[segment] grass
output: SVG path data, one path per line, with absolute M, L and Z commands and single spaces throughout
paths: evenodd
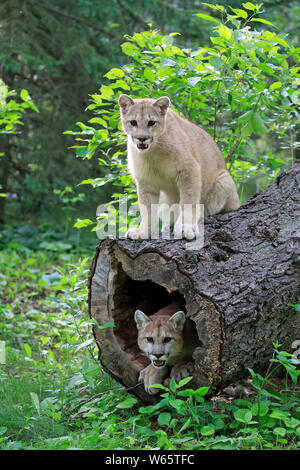
M 170 383 L 170 389 L 162 389 L 162 400 L 155 406 L 142 406 L 135 398 L 103 371 L 97 359 L 97 350 L 91 331 L 91 323 L 87 313 L 87 276 L 91 259 L 77 253 L 66 253 L 63 246 L 55 251 L 35 251 L 18 243 L 14 243 L 0 251 L 0 339 L 6 343 L 6 363 L 0 366 L 0 449 L 217 449 L 295 449 L 299 447 L 300 424 L 300 412 L 297 383 L 298 374 L 296 361 L 287 353 L 280 351 L 280 345 L 274 344 L 274 354 L 265 378 L 251 370 L 253 388 L 256 392 L 251 399 L 243 397 L 233 400 L 214 401 L 206 399 L 207 387 L 196 390 L 183 389 L 183 384 Z M 282 390 L 274 389 L 272 378 L 273 367 L 282 367 L 287 377 Z

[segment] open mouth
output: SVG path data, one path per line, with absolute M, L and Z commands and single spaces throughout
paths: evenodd
M 164 366 L 166 362 L 165 360 L 153 360 L 152 362 L 155 367 L 159 368 Z
M 138 143 L 140 144 L 137 144 L 137 148 L 140 150 L 147 150 L 149 148 L 149 144 L 142 143 Z

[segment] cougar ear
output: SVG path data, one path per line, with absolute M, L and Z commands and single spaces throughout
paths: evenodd
M 154 108 L 156 108 L 163 117 L 166 114 L 167 110 L 170 105 L 170 100 L 167 96 L 163 96 L 155 101 L 153 104 Z
M 168 322 L 178 331 L 182 331 L 184 326 L 185 320 L 186 320 L 185 313 L 182 311 L 178 311 L 169 318 Z
M 138 330 L 143 329 L 150 321 L 149 317 L 139 310 L 136 310 L 134 318 L 137 325 Z
M 121 94 L 123 95 L 120 95 L 119 100 L 118 100 L 121 111 L 124 114 L 128 111 L 129 107 L 133 105 L 134 104 L 134 100 L 129 96 L 125 94 Z

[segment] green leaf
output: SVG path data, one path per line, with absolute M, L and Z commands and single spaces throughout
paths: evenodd
M 212 426 L 208 425 L 207 426 L 203 426 L 201 429 L 201 434 L 204 436 L 210 436 L 214 434 L 215 433 L 215 429 Z
M 235 9 L 231 7 L 230 7 L 233 12 L 236 13 L 237 17 L 240 17 L 244 19 L 247 19 L 248 15 L 246 11 L 241 9 Z
M 39 416 L 40 416 L 40 405 L 38 395 L 34 392 L 30 392 L 31 399 L 34 406 Z
M 138 47 L 134 44 L 129 42 L 124 42 L 126 43 L 121 44 L 121 47 L 124 54 L 131 56 L 135 54 L 139 51 Z
M 203 19 L 214 22 L 219 23 L 219 21 L 215 18 L 209 15 L 204 14 L 200 13 L 199 13 L 194 16 L 197 16 Z
M 274 434 L 278 436 L 283 437 L 285 436 L 287 431 L 286 430 L 286 429 L 281 427 L 277 427 L 273 429 Z
M 100 89 L 101 94 L 101 98 L 105 99 L 106 100 L 110 99 L 111 97 L 114 93 L 113 89 L 109 86 L 102 85 Z
M 252 118 L 252 122 L 254 129 L 264 134 L 268 131 L 267 130 L 263 122 L 259 113 L 257 112 L 253 114 Z
M 253 4 L 250 2 L 245 2 L 247 3 L 243 3 L 242 6 L 247 9 L 253 11 L 257 10 L 257 6 Z
M 144 39 L 143 33 L 134 33 L 133 37 L 135 41 L 138 45 L 140 48 L 144 48 L 146 44 L 145 37 Z
M 51 340 L 50 339 L 49 337 L 41 336 L 41 340 L 43 345 L 44 345 Z
M 187 377 L 186 377 L 179 381 L 178 386 L 178 388 L 181 388 L 182 387 L 192 380 L 193 377 L 191 376 Z
M 283 411 L 279 409 L 274 409 L 270 415 L 271 418 L 280 419 L 280 420 L 284 420 L 287 416 L 286 412 Z
M 244 137 L 242 138 L 249 136 L 253 133 L 253 127 L 251 122 L 250 121 L 245 125 L 244 125 L 241 131 L 241 137 Z
M 184 404 L 184 401 L 180 400 L 181 399 L 172 398 L 169 400 L 169 404 L 173 407 L 178 410 L 180 410 Z
M 145 69 L 143 74 L 146 79 L 147 80 L 151 82 L 154 82 L 156 76 L 154 72 L 149 68 L 147 68 Z
M 91 119 L 87 122 L 94 123 L 96 123 L 101 125 L 105 127 L 107 126 L 107 124 L 105 120 L 101 118 L 97 117 L 95 117 Z
M 23 101 L 25 101 L 29 98 L 29 94 L 27 90 L 26 89 L 22 89 L 20 93 L 20 96 Z
M 77 146 L 76 152 L 76 156 L 82 158 L 87 156 L 88 154 L 88 148 L 85 146 Z
M 207 3 L 204 3 L 204 5 L 205 5 L 212 9 L 219 11 L 223 11 L 225 10 L 224 6 L 220 5 L 215 5 Z
M 239 409 L 234 412 L 234 416 L 237 421 L 244 423 L 248 423 L 250 422 L 252 418 L 252 414 L 250 410 L 248 409 Z
M 273 83 L 272 83 L 269 88 L 270 91 L 272 91 L 276 89 L 281 88 L 282 84 L 282 82 L 278 81 Z
M 205 396 L 208 392 L 210 387 L 209 386 L 199 387 L 195 392 L 195 395 L 201 396 Z
M 155 384 L 151 385 L 151 387 L 161 389 L 166 391 L 170 390 L 169 389 L 161 384 Z
M 268 412 L 269 408 L 267 404 L 263 402 L 258 402 L 260 403 L 254 403 L 250 410 L 254 416 L 265 416 Z
M 177 390 L 178 386 L 174 379 L 175 378 L 171 378 L 169 385 L 170 390 L 173 392 L 175 392 Z
M 254 22 L 258 22 L 273 26 L 273 27 L 277 28 L 276 27 L 274 24 L 267 20 L 260 18 L 253 18 L 249 21 Z
M 98 328 L 101 330 L 109 328 L 114 328 L 115 326 L 114 322 L 112 321 L 107 321 L 106 323 L 102 325 L 98 325 Z
M 258 66 L 257 67 L 263 71 L 265 73 L 272 76 L 274 75 L 274 71 L 273 68 L 268 65 L 264 63 L 260 63 L 256 65 Z
M 102 102 L 101 96 L 97 94 L 94 94 L 90 95 L 91 97 L 96 103 L 101 104 Z
M 164 412 L 160 414 L 158 418 L 158 423 L 162 426 L 167 426 L 170 422 L 172 417 L 170 413 Z
M 123 70 L 119 68 L 112 68 L 109 72 L 104 75 L 106 77 L 110 79 L 123 78 L 125 74 Z
M 123 401 L 119 403 L 116 407 L 120 409 L 126 409 L 131 408 L 139 401 L 135 398 L 130 396 Z
M 24 345 L 24 348 L 28 357 L 30 358 L 32 357 L 32 353 L 31 348 L 26 342 Z
M 246 112 L 238 118 L 238 121 L 241 122 L 248 121 L 246 120 L 250 119 L 253 113 L 253 112 L 254 111 L 250 110 Z
M 221 24 L 218 29 L 218 32 L 220 36 L 227 40 L 230 40 L 232 34 L 232 30 L 225 26 L 226 25 Z
M 78 220 L 74 223 L 73 227 L 76 228 L 83 228 L 88 226 L 94 223 L 92 220 L 88 219 L 76 219 Z

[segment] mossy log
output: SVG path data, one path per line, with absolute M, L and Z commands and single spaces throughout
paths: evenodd
M 175 300 L 180 299 L 184 301 L 187 318 L 192 322 L 200 342 L 194 352 L 195 370 L 192 382 L 188 386 L 197 387 L 209 384 L 212 391 L 217 391 L 231 382 L 248 374 L 247 367 L 262 372 L 267 366 L 273 350 L 272 341 L 278 341 L 286 351 L 291 351 L 292 342 L 300 339 L 299 326 L 299 315 L 289 304 L 299 302 L 300 278 L 299 248 L 300 228 L 300 165 L 297 164 L 277 177 L 274 183 L 263 193 L 255 196 L 236 211 L 205 218 L 205 241 L 202 250 L 188 251 L 184 240 L 156 240 L 134 241 L 126 239 L 103 239 L 97 248 L 91 269 L 89 281 L 89 315 L 102 325 L 109 321 L 114 321 L 115 328 L 100 329 L 94 326 L 94 334 L 99 350 L 99 357 L 104 368 L 115 378 L 146 403 L 153 403 L 158 399 L 146 393 L 142 384 L 138 385 L 138 372 L 149 363 L 147 358 L 140 353 L 137 344 L 137 331 L 134 321 L 134 313 L 137 308 L 150 315 Z

